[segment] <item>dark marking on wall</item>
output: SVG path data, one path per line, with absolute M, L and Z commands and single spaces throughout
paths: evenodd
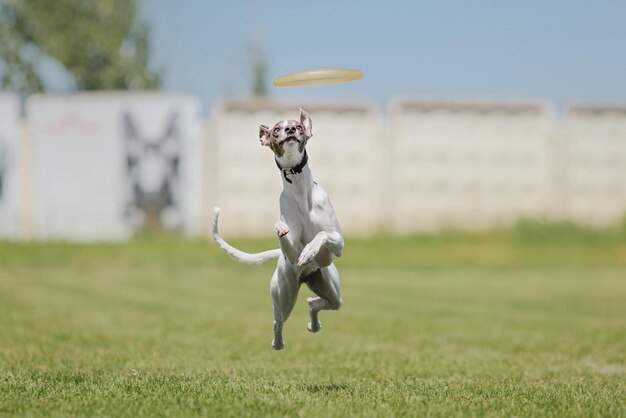
M 181 217 L 179 204 L 180 178 L 181 136 L 179 125 L 179 113 L 175 110 L 168 115 L 165 131 L 155 137 L 148 137 L 139 132 L 131 114 L 128 110 L 123 114 L 124 138 L 126 154 L 125 166 L 126 170 L 128 193 L 128 200 L 124 213 L 127 222 L 131 223 L 136 228 L 156 228 L 174 229 L 180 227 Z

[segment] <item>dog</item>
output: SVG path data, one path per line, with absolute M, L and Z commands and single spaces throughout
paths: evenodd
M 273 227 L 281 248 L 252 254 L 238 250 L 226 242 L 218 232 L 219 207 L 214 208 L 212 235 L 218 246 L 228 254 L 240 262 L 258 264 L 273 258 L 279 258 L 271 280 L 270 291 L 273 303 L 274 315 L 272 349 L 279 350 L 284 349 L 283 326 L 293 309 L 302 283 L 306 284 L 318 297 L 307 298 L 310 321 L 307 327 L 309 332 L 316 333 L 322 328 L 317 314 L 322 310 L 338 310 L 342 304 L 338 271 L 333 262 L 335 257 L 341 257 L 344 245 L 344 237 L 328 195 L 320 185 L 313 180 L 306 150 L 307 141 L 312 137 L 312 121 L 308 113 L 300 108 L 300 120 L 280 120 L 271 129 L 262 124 L 258 132 L 261 145 L 270 148 L 281 174 L 283 188 L 280 198 L 280 218 Z

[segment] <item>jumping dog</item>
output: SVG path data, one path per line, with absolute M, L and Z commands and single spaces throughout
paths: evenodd
M 318 297 L 307 298 L 310 320 L 308 330 L 314 333 L 322 329 L 317 313 L 322 310 L 338 310 L 342 304 L 338 271 L 333 263 L 334 257 L 340 257 L 344 246 L 343 234 L 328 196 L 321 186 L 313 180 L 306 150 L 307 141 L 312 137 L 312 119 L 304 110 L 300 109 L 300 120 L 280 120 L 271 129 L 261 124 L 259 131 L 259 139 L 262 146 L 267 146 L 273 152 L 276 164 L 281 172 L 283 188 L 279 201 L 280 207 L 280 218 L 273 227 L 279 241 L 280 248 L 252 254 L 238 250 L 226 242 L 218 232 L 219 207 L 214 208 L 212 235 L 218 246 L 240 262 L 258 264 L 273 258 L 279 258 L 269 286 L 274 309 L 274 335 L 272 346 L 276 351 L 285 347 L 282 335 L 283 326 L 295 305 L 301 283 L 305 283 Z

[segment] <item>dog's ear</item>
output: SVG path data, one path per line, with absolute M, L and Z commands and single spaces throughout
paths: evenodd
M 133 120 L 131 117 L 129 112 L 123 112 L 123 123 L 125 135 L 127 141 L 134 141 L 139 140 L 138 134 Z
M 267 126 L 263 125 L 260 125 L 259 130 L 259 140 L 262 146 L 269 146 L 270 142 L 270 130 Z
M 179 116 L 178 112 L 173 112 L 170 116 L 166 126 L 166 130 L 164 134 L 160 139 L 160 143 L 166 143 L 169 139 L 178 140 L 179 134 L 179 126 L 178 122 Z
M 305 129 L 305 133 L 308 138 L 312 137 L 312 122 L 311 118 L 308 113 L 301 108 L 300 109 L 300 121 Z

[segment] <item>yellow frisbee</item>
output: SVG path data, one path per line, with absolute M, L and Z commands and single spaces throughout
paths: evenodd
M 318 68 L 299 71 L 294 72 L 276 77 L 273 81 L 273 85 L 279 87 L 298 86 L 329 84 L 351 81 L 360 79 L 364 76 L 360 70 L 343 68 Z

